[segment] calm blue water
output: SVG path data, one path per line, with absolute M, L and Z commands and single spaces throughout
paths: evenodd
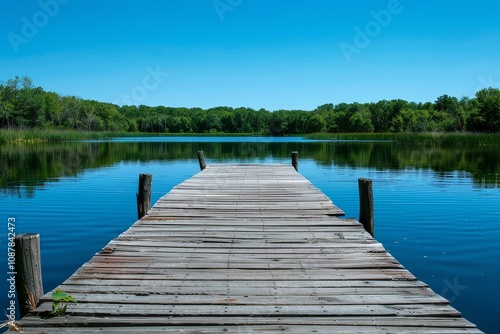
M 360 147 L 337 149 L 338 141 L 314 145 L 299 138 L 196 137 L 150 138 L 122 138 L 104 142 L 91 142 L 96 145 L 107 144 L 105 148 L 111 151 L 125 148 L 132 143 L 172 143 L 165 147 L 165 160 L 155 155 L 152 159 L 127 157 L 79 170 L 76 175 L 58 176 L 37 182 L 32 186 L 20 185 L 0 193 L 3 230 L 1 236 L 6 235 L 7 217 L 16 217 L 16 234 L 37 232 L 41 234 L 43 277 L 45 291 L 49 291 L 61 283 L 112 239 L 128 228 L 136 219 L 135 195 L 139 173 L 153 173 L 153 201 L 157 200 L 174 186 L 200 171 L 195 152 L 186 152 L 183 158 L 175 158 L 182 143 L 194 142 L 199 143 L 195 148 L 204 149 L 207 163 L 241 162 L 276 163 L 290 163 L 289 152 L 291 147 L 299 150 L 299 171 L 345 211 L 347 217 L 358 217 L 358 198 L 357 179 L 363 177 L 372 178 L 375 202 L 375 238 L 420 280 L 429 284 L 433 290 L 447 298 L 465 317 L 487 333 L 500 333 L 500 312 L 497 307 L 500 294 L 497 283 L 500 278 L 500 249 L 497 244 L 500 239 L 500 189 L 498 184 L 481 185 L 477 177 L 463 169 L 443 171 L 439 168 L 406 165 L 395 168 L 393 161 L 385 168 L 377 163 L 372 167 L 364 161 L 366 157 L 346 159 L 345 155 L 355 154 Z M 1 282 L 0 309 L 6 309 L 8 301 L 6 281 Z M 224 145 L 235 145 L 240 156 L 228 153 Z M 6 256 L 0 256 L 0 268 L 7 273 Z M 284 145 L 287 152 L 279 152 L 281 147 L 261 146 L 265 143 Z M 1 237 L 0 250 L 6 250 L 6 237 Z M 487 175 L 486 179 L 500 179 L 500 175 Z M 331 156 L 320 150 L 334 150 Z M 271 147 L 270 152 L 261 152 Z M 30 166 L 35 170 L 41 166 Z

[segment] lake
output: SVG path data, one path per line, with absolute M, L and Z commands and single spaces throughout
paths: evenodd
M 197 150 L 204 150 L 207 163 L 290 163 L 290 152 L 299 150 L 299 171 L 346 212 L 346 217 L 358 217 L 358 199 L 357 178 L 372 178 L 375 203 L 375 237 L 399 261 L 419 279 L 430 285 L 433 290 L 448 299 L 465 317 L 487 333 L 500 333 L 499 290 L 496 285 L 500 277 L 500 216 L 500 154 L 498 146 L 476 148 L 407 146 L 389 142 L 347 141 L 309 141 L 296 137 L 149 137 L 145 138 L 120 138 L 104 141 L 26 144 L 11 144 L 0 146 L 2 185 L 0 196 L 2 228 L 0 246 L 5 255 L 0 257 L 5 279 L 0 280 L 0 309 L 7 309 L 7 224 L 9 216 L 15 218 L 16 233 L 40 233 L 44 287 L 46 292 L 56 287 L 110 241 L 134 223 L 137 215 L 135 194 L 140 173 L 153 173 L 153 203 L 175 186 L 198 172 Z

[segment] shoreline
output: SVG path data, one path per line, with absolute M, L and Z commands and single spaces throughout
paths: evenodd
M 468 132 L 460 133 L 434 132 L 414 133 L 319 133 L 288 135 L 285 137 L 290 137 L 299 136 L 307 140 L 337 140 L 341 141 L 350 140 L 377 141 L 390 141 L 401 144 L 438 145 L 453 146 L 458 145 L 462 146 L 493 145 L 500 145 L 500 133 L 472 133 Z M 123 137 L 271 137 L 273 136 L 254 133 L 159 133 L 137 132 L 94 132 L 71 130 L 35 129 L 18 130 L 8 129 L 0 129 L 0 144 L 33 144 L 49 142 L 62 142 L 88 140 L 96 140 Z

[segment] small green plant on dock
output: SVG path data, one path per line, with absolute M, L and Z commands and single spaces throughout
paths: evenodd
M 53 293 L 52 294 L 52 299 L 53 299 L 51 315 L 56 316 L 64 316 L 66 313 L 67 308 L 69 303 L 75 303 L 77 302 L 74 298 L 63 291 L 58 289 Z

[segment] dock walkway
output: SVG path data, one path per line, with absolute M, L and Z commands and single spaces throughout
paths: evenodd
M 145 217 L 139 220 L 86 263 L 59 287 L 74 297 L 79 303 L 68 305 L 68 316 L 47 318 L 45 313 L 51 309 L 51 293 L 46 294 L 38 308 L 17 323 L 25 333 L 145 333 L 172 332 L 195 333 L 276 333 L 482 333 L 445 300 L 419 281 L 396 260 L 353 219 L 338 218 L 344 214 L 319 190 L 289 165 L 243 165 L 213 164 L 190 179 L 180 184 L 158 201 Z

